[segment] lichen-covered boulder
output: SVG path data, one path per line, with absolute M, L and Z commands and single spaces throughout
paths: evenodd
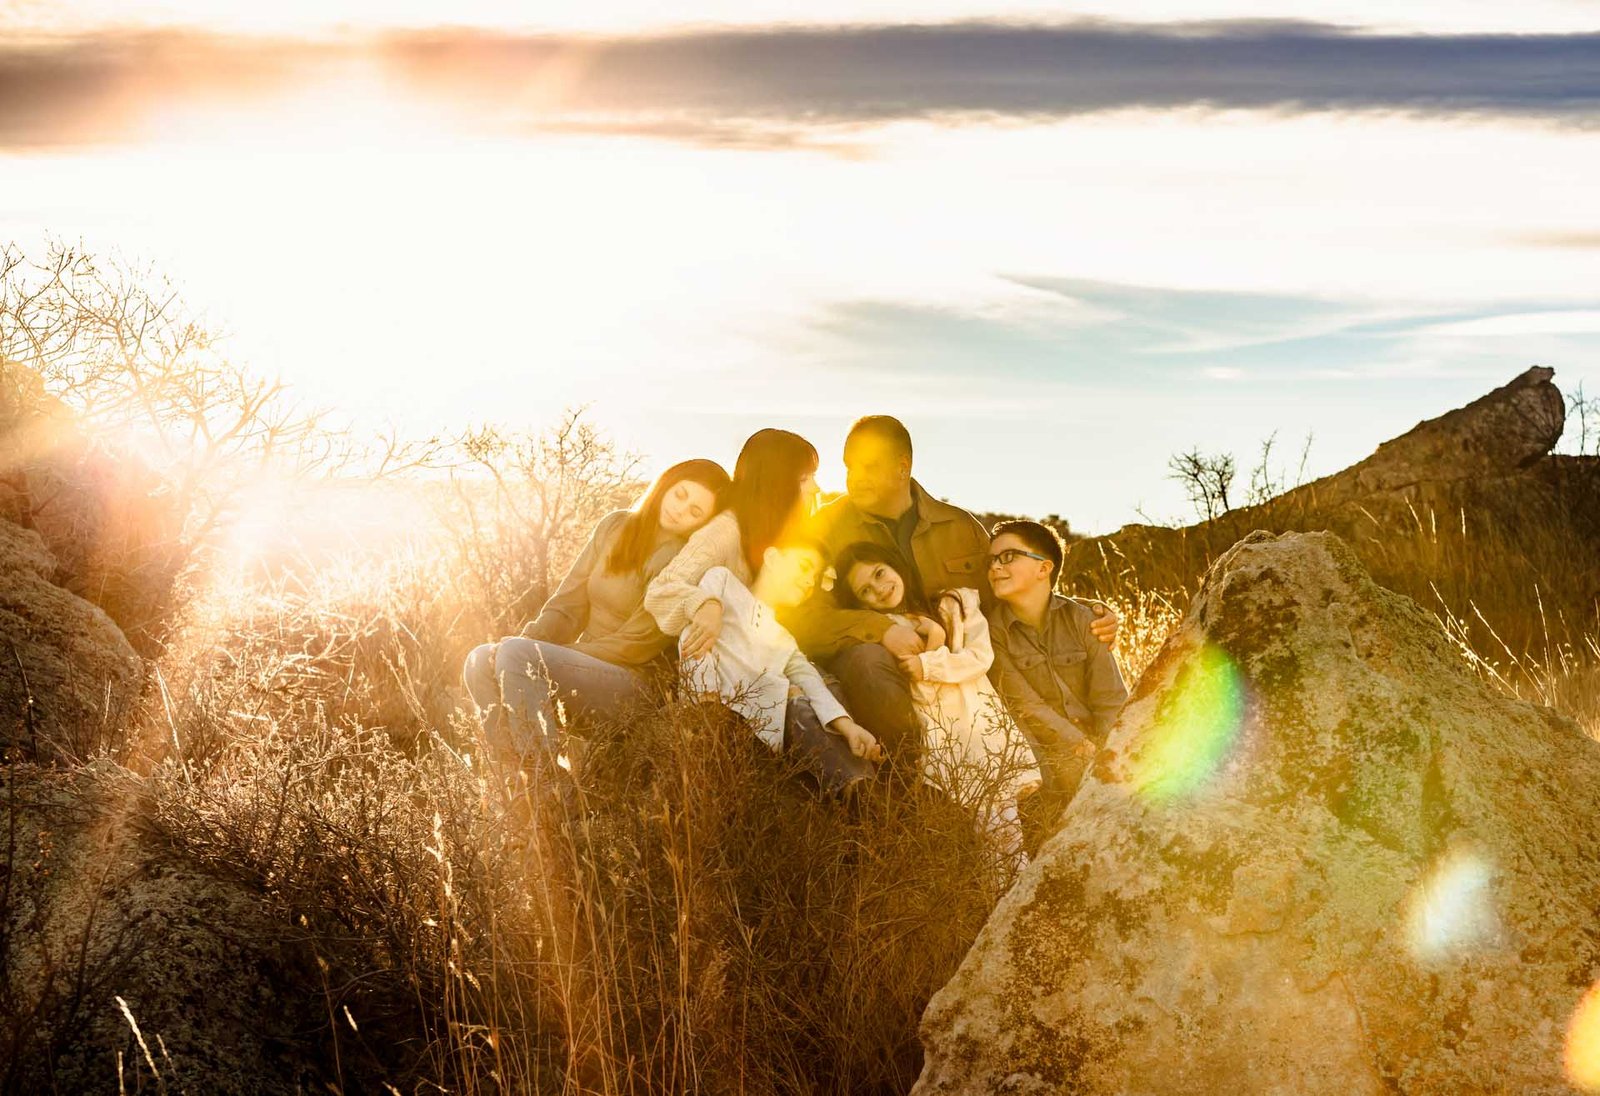
M 244 886 L 208 874 L 143 833 L 137 777 L 104 761 L 69 770 L 17 765 L 0 767 L 0 879 L 0 1073 L 15 1092 L 271 1094 L 334 1090 L 315 1053 L 331 1029 L 314 957 L 305 935 L 274 919 L 262 899 Z
M 19 747 L 27 757 L 42 759 L 82 756 L 120 731 L 140 692 L 144 673 L 142 661 L 106 612 L 50 581 L 56 564 L 37 533 L 0 520 L 0 751 Z
M 1251 535 L 1218 560 L 1181 626 L 1140 681 L 1126 711 L 1055 835 L 997 908 L 954 978 L 933 998 L 921 1025 L 927 1060 L 916 1093 L 1418 1093 L 1571 1091 L 1569 1070 L 1600 1065 L 1600 1046 L 1571 1046 L 1581 999 L 1600 977 L 1600 745 L 1550 710 L 1503 698 L 1477 680 L 1434 623 L 1409 600 L 1375 585 L 1345 545 L 1330 534 Z

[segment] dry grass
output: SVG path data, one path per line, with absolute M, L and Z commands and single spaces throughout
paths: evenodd
M 671 703 L 595 729 L 576 774 L 488 772 L 455 677 L 462 655 L 491 628 L 512 626 L 475 595 L 483 562 L 462 568 L 449 535 L 429 549 L 412 543 L 378 557 L 281 570 L 272 582 L 235 582 L 199 605 L 184 638 L 192 647 L 167 665 L 169 689 L 149 720 L 148 817 L 175 846 L 259 890 L 289 923 L 303 923 L 330 964 L 325 990 L 337 1059 L 323 1066 L 339 1085 L 585 1093 L 905 1091 L 921 1066 L 914 1029 L 929 996 L 952 974 L 1013 870 L 977 837 L 984 796 L 881 798 L 852 811 L 811 796 L 720 709 Z M 1441 615 L 1480 670 L 1508 691 L 1556 705 L 1596 731 L 1596 641 L 1547 647 L 1553 654 L 1473 649 L 1481 629 Z M 1157 592 L 1128 581 L 1108 597 L 1124 621 L 1118 656 L 1133 681 L 1181 618 L 1184 591 Z
M 258 890 L 287 924 L 302 924 L 328 963 L 328 1010 L 339 1056 L 322 1068 L 349 1091 L 386 1081 L 406 1092 L 426 1083 L 458 1091 L 623 1092 L 905 1092 L 921 1067 L 915 1027 L 929 996 L 949 978 L 1015 871 L 979 833 L 985 790 L 1008 774 L 978 773 L 959 799 L 884 790 L 852 806 L 819 800 L 722 708 L 669 702 L 591 730 L 580 772 L 500 773 L 487 764 L 454 676 L 489 612 L 475 605 L 445 540 L 438 546 L 250 583 L 237 575 L 198 602 L 151 703 L 136 765 L 149 768 L 145 814 L 176 850 Z
M 577 538 L 529 570 L 525 529 L 500 488 L 488 497 L 449 492 L 450 507 L 411 517 L 405 536 L 282 555 L 213 574 L 174 633 L 138 730 L 118 752 L 144 779 L 142 822 L 176 851 L 252 888 L 285 925 L 299 926 L 321 960 L 327 1022 L 314 1068 L 339 1091 L 397 1091 L 903 1093 L 921 1068 L 915 1028 L 928 998 L 954 971 L 1015 870 L 980 833 L 986 795 L 1006 774 L 977 772 L 956 798 L 885 793 L 851 807 L 819 801 L 721 709 L 670 702 L 593 730 L 576 772 L 500 773 L 487 764 L 456 675 L 471 646 L 517 627 L 546 571 L 563 569 Z M 1506 642 L 1455 588 L 1440 591 L 1439 619 L 1485 676 L 1508 691 L 1555 706 L 1600 732 L 1600 640 L 1548 627 L 1535 645 Z M 1153 658 L 1187 606 L 1187 591 L 1151 589 L 1128 573 L 1101 593 L 1123 617 L 1119 656 L 1130 683 Z M 1453 529 L 1418 524 L 1429 568 L 1493 568 L 1504 543 L 1456 543 Z

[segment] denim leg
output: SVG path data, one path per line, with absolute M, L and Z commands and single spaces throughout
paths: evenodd
M 480 712 L 500 703 L 500 691 L 494 668 L 496 644 L 479 645 L 471 651 L 464 662 L 462 678 L 465 687 Z
M 540 738 L 559 735 L 564 725 L 558 717 L 555 702 L 559 700 L 569 723 L 577 719 L 611 717 L 647 695 L 647 681 L 644 674 L 553 643 L 509 636 L 497 644 L 493 663 L 500 694 L 510 714 L 512 744 L 523 754 Z
M 854 755 L 845 739 L 828 731 L 816 714 L 809 701 L 802 697 L 792 697 L 787 704 L 784 733 L 784 750 L 800 757 L 807 768 L 817 779 L 823 795 L 837 793 L 858 780 L 871 778 L 875 773 L 875 764 Z
M 845 707 L 857 721 L 879 739 L 890 762 L 898 773 L 914 782 L 921 773 L 922 727 L 912 704 L 910 682 L 891 653 L 879 643 L 861 643 L 847 648 L 834 657 L 828 667 L 843 688 Z

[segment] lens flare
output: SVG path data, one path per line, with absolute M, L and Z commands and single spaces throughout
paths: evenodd
M 1600 983 L 1596 983 L 1587 992 L 1577 1006 L 1568 1027 L 1565 1057 L 1565 1069 L 1568 1078 L 1575 1087 L 1586 1093 L 1600 1093 Z
M 1246 709 L 1246 689 L 1243 675 L 1225 650 L 1207 643 L 1180 675 L 1171 698 L 1166 701 L 1135 761 L 1135 786 L 1141 794 L 1160 804 L 1186 798 L 1203 788 L 1228 756 L 1238 736 Z
M 1492 863 L 1470 848 L 1454 848 L 1443 855 L 1409 898 L 1407 914 L 1407 934 L 1412 954 L 1424 963 L 1446 960 L 1494 940 L 1499 935 L 1500 923 L 1492 899 L 1491 884 L 1495 875 Z

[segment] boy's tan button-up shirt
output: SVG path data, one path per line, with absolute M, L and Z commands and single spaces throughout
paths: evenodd
M 1089 629 L 1095 613 L 1085 604 L 1055 593 L 1046 611 L 1042 628 L 1037 630 L 1020 619 L 1006 602 L 997 602 L 988 612 L 995 658 L 990 675 L 1009 711 L 1025 728 L 1047 740 L 1058 738 L 1065 743 L 1075 742 L 1083 735 L 1102 745 L 1128 694 L 1113 654 Z

